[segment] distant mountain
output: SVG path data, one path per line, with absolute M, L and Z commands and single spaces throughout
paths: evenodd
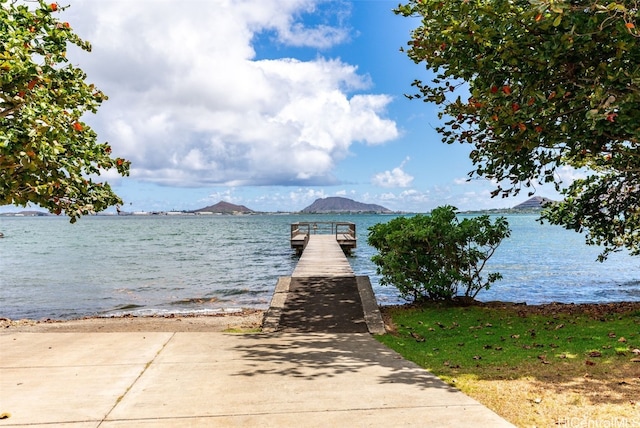
M 208 206 L 194 211 L 192 212 L 199 213 L 209 212 L 212 213 L 231 214 L 244 213 L 254 213 L 254 211 L 242 205 L 237 205 L 229 203 L 224 201 L 220 201 L 214 205 Z
M 305 213 L 324 213 L 347 212 L 378 212 L 389 213 L 392 211 L 382 206 L 374 204 L 367 204 L 355 201 L 347 198 L 339 197 L 327 197 L 329 198 L 318 199 L 300 212 Z
M 517 205 L 512 208 L 514 210 L 524 210 L 539 209 L 543 208 L 546 204 L 556 202 L 550 199 L 538 196 L 535 196 L 522 203 Z

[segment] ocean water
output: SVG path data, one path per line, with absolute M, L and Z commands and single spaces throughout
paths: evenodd
M 279 276 L 290 276 L 298 259 L 289 246 L 289 224 L 298 221 L 351 221 L 357 224 L 358 246 L 349 259 L 356 274 L 370 276 L 379 304 L 403 303 L 394 287 L 380 286 L 375 267 L 370 259 L 376 251 L 366 244 L 368 228 L 376 223 L 389 221 L 394 216 L 376 215 L 256 215 L 252 216 L 106 216 L 85 217 L 72 226 L 67 219 L 58 217 L 0 217 L 0 231 L 6 236 L 0 240 L 0 318 L 69 319 L 87 316 L 104 316 L 126 314 L 203 313 L 242 308 L 267 308 Z M 561 228 L 537 223 L 535 215 L 507 215 L 513 235 L 503 242 L 486 269 L 502 272 L 504 279 L 477 296 L 481 300 L 501 300 L 536 304 L 550 302 L 580 303 L 589 302 L 640 301 L 640 258 L 615 253 L 605 264 L 597 263 L 598 248 L 586 246 L 581 235 Z

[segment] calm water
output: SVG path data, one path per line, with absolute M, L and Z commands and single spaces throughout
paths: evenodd
M 354 221 L 358 230 L 358 248 L 349 260 L 357 275 L 370 275 L 379 303 L 384 304 L 402 303 L 393 287 L 379 287 L 374 265 L 369 260 L 375 251 L 366 244 L 367 229 L 373 224 L 390 220 L 391 216 L 361 215 L 323 216 L 284 215 L 262 215 L 258 216 L 210 216 L 88 217 L 71 226 L 65 218 L 51 217 L 23 218 L 0 218 L 0 230 L 6 235 L 0 242 L 0 318 L 65 319 L 96 315 L 204 312 L 245 307 L 267 308 L 278 277 L 290 275 L 298 259 L 289 247 L 289 223 L 297 221 Z M 535 215 L 508 216 L 513 233 L 497 251 L 488 268 L 502 272 L 504 279 L 477 297 L 481 300 L 506 300 L 533 304 L 556 301 L 575 302 L 640 301 L 640 259 L 617 253 L 602 265 L 595 261 L 599 249 L 586 246 L 581 235 L 555 227 L 537 224 Z

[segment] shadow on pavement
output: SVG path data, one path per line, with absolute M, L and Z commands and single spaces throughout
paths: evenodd
M 309 278 L 292 278 L 282 314 L 279 321 L 279 330 L 283 332 L 319 332 L 342 333 L 364 333 L 368 332 L 361 301 L 355 277 L 313 277 Z
M 451 387 L 430 373 L 411 362 L 402 359 L 400 355 L 381 344 L 368 334 L 288 334 L 260 335 L 245 335 L 240 337 L 248 340 L 247 344 L 236 346 L 235 350 L 241 352 L 243 360 L 255 362 L 252 369 L 239 372 L 236 376 L 258 376 L 267 374 L 306 379 L 331 378 L 351 373 L 355 375 L 365 371 L 374 384 L 409 384 L 424 390 L 434 388 L 459 393 L 457 389 Z

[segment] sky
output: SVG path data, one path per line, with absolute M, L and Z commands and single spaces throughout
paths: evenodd
M 92 53 L 71 49 L 67 58 L 87 73 L 87 79 L 110 97 L 96 113 L 82 118 L 97 132 L 99 142 L 110 142 L 115 156 L 131 160 L 131 176 L 123 178 L 112 172 L 101 175 L 124 201 L 126 211 L 195 210 L 223 200 L 259 211 L 299 211 L 318 198 L 341 196 L 399 211 L 426 212 L 445 203 L 463 210 L 511 207 L 529 198 L 526 193 L 512 199 L 490 198 L 494 185 L 485 179 L 467 181 L 467 173 L 474 168 L 468 157 L 471 146 L 443 144 L 435 129 L 439 122 L 436 106 L 403 96 L 412 92 L 411 82 L 417 78 L 427 80 L 429 75 L 424 66 L 413 63 L 399 48 L 406 46 L 419 19 L 399 17 L 392 12 L 399 0 L 314 1 L 310 0 L 109 0 L 64 0 L 70 7 L 59 13 L 59 20 L 68 21 L 78 35 L 92 44 Z M 554 190 L 541 188 L 536 195 L 559 199 Z

